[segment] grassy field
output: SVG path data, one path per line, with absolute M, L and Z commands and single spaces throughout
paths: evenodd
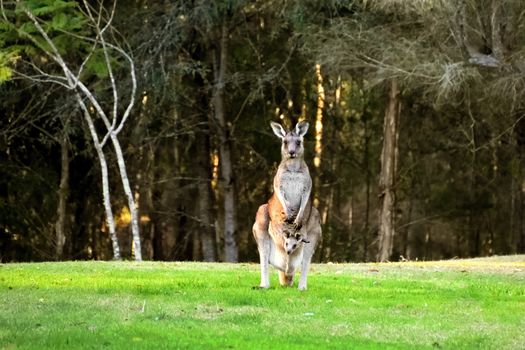
M 420 263 L 362 264 L 333 264 L 313 265 L 309 280 L 309 290 L 301 293 L 295 288 L 278 287 L 276 272 L 272 273 L 272 288 L 268 290 L 251 289 L 259 282 L 258 264 L 245 264 L 86 262 L 16 264 L 0 264 L 0 349 L 143 349 L 481 349 L 525 349 L 525 256 Z

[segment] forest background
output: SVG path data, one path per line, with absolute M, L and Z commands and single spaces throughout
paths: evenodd
M 148 1 L 95 1 L 29 0 L 0 2 L 0 262 L 124 258 L 159 260 L 257 261 L 257 250 L 251 231 L 256 210 L 272 193 L 272 179 L 280 160 L 279 141 L 270 131 L 269 121 L 279 121 L 289 128 L 301 119 L 311 123 L 305 141 L 305 153 L 313 180 L 313 199 L 322 216 L 323 238 L 315 257 L 316 261 L 424 260 L 525 253 L 525 172 L 523 154 L 525 143 L 525 2 L 518 0 L 405 0 L 303 1 L 286 0 Z

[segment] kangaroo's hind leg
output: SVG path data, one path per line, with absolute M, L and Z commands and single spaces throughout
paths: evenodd
M 307 238 L 310 243 L 305 243 L 303 250 L 303 258 L 302 262 L 300 279 L 298 285 L 299 290 L 307 290 L 307 276 L 312 258 L 315 251 L 316 246 L 318 242 L 321 237 L 322 233 L 320 222 L 319 214 L 316 208 L 312 207 L 312 212 L 308 222 L 307 229 L 308 234 Z
M 287 274 L 283 271 L 279 271 L 279 281 L 281 286 L 293 286 L 293 275 L 285 275 Z
M 269 260 L 270 252 L 271 238 L 268 232 L 269 223 L 268 204 L 264 204 L 259 207 L 257 212 L 255 222 L 253 226 L 253 234 L 257 243 L 260 258 L 261 280 L 259 287 L 262 288 L 269 288 L 270 284 L 269 279 Z

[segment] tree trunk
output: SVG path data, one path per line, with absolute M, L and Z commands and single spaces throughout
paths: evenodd
M 501 8 L 504 6 L 502 1 L 498 0 L 492 0 L 491 7 L 492 12 L 491 19 L 491 32 L 492 52 L 496 59 L 501 63 L 504 61 L 505 56 L 504 33 L 504 26 L 502 16 L 503 9 Z
M 479 176 L 478 171 L 478 158 L 477 153 L 478 149 L 478 134 L 476 131 L 477 122 L 470 108 L 470 99 L 468 103 L 469 115 L 471 119 L 470 132 L 471 155 L 472 153 L 470 168 L 469 201 L 469 205 L 468 228 L 469 232 L 468 247 L 468 253 L 469 257 L 476 257 L 480 255 L 481 251 L 481 234 L 479 221 L 482 213 L 478 209 L 475 204 L 478 201 L 480 184 L 478 180 Z
M 315 67 L 316 71 L 317 97 L 316 117 L 315 124 L 315 146 L 314 165 L 318 174 L 321 164 L 322 150 L 323 123 L 323 115 L 325 99 L 325 91 L 323 85 L 323 77 L 321 73 L 321 67 L 317 63 Z M 316 189 L 319 187 L 317 185 Z
M 383 144 L 381 158 L 381 168 L 379 186 L 381 191 L 380 196 L 381 202 L 379 216 L 379 242 L 377 260 L 382 261 L 386 261 L 390 259 L 393 250 L 395 231 L 395 182 L 397 162 L 400 107 L 401 107 L 399 93 L 396 82 L 391 80 L 389 88 L 387 106 L 385 114 L 384 123 Z
M 516 183 L 515 216 L 515 232 L 513 236 L 512 242 L 513 246 L 511 251 L 516 254 L 521 254 L 525 253 L 525 222 L 524 218 L 525 208 L 525 200 L 524 196 L 525 182 L 524 172 L 523 161 L 522 153 L 518 153 L 518 159 L 519 165 Z M 519 144 L 517 146 L 521 148 Z
M 317 62 L 315 66 L 316 90 L 317 94 L 316 105 L 316 111 L 315 122 L 313 128 L 313 134 L 315 142 L 314 146 L 313 169 L 311 173 L 312 179 L 312 184 L 311 197 L 313 201 L 313 205 L 318 209 L 321 217 L 321 224 L 325 226 L 327 219 L 327 209 L 328 203 L 321 200 L 321 171 L 323 131 L 323 115 L 325 107 L 325 92 L 323 84 L 323 77 L 321 73 L 321 66 Z M 331 243 L 333 231 L 330 224 L 323 229 L 323 237 L 319 243 L 320 259 L 330 260 L 331 253 L 330 241 Z
M 67 237 L 68 237 L 66 224 L 67 212 L 67 204 L 69 192 L 69 149 L 68 138 L 65 130 L 61 142 L 61 177 L 58 194 L 57 219 L 55 224 L 56 236 L 56 260 L 61 260 L 64 256 L 64 248 Z
M 112 242 L 113 254 L 115 260 L 121 260 L 120 250 L 116 233 L 115 224 L 110 199 L 109 181 L 107 163 L 102 147 L 99 141 L 98 135 L 91 117 L 88 110 L 80 96 L 76 95 L 77 100 L 83 111 L 84 117 L 88 125 L 95 149 L 100 163 L 102 180 L 103 194 L 103 202 L 106 214 L 106 219 L 110 238 Z
M 369 162 L 370 146 L 370 141 L 369 128 L 367 118 L 364 118 L 364 130 L 365 140 L 363 156 L 363 163 L 366 168 L 366 190 L 365 213 L 365 218 L 363 240 L 363 261 L 367 262 L 369 260 L 368 256 L 369 244 L 370 222 L 370 202 L 371 184 L 371 180 L 372 176 Z
M 128 201 L 128 205 L 131 215 L 131 225 L 134 248 L 135 261 L 142 261 L 142 255 L 139 224 L 138 207 L 134 199 L 129 180 L 122 150 L 118 139 L 115 133 L 112 131 L 110 137 L 115 150 L 116 157 L 123 188 Z
M 220 186 L 222 194 L 224 209 L 224 260 L 227 262 L 238 262 L 238 250 L 235 238 L 236 234 L 236 219 L 235 204 L 234 181 L 232 161 L 232 155 L 230 135 L 231 124 L 226 121 L 224 101 L 225 79 L 227 66 L 228 40 L 228 32 L 226 23 L 223 23 L 220 36 L 220 47 L 215 50 L 214 68 L 215 82 L 213 101 L 214 107 L 214 117 L 218 127 L 221 176 Z
M 215 228 L 213 223 L 212 208 L 212 200 L 211 177 L 212 177 L 211 168 L 209 129 L 206 127 L 202 132 L 198 133 L 196 142 L 197 148 L 198 175 L 199 179 L 198 188 L 198 213 L 200 230 L 199 235 L 202 252 L 202 256 L 203 260 L 208 262 L 217 261 L 217 252 L 215 238 Z M 202 119 L 207 119 L 204 115 Z
M 143 258 L 147 260 L 153 260 L 154 252 L 153 239 L 155 235 L 155 224 L 152 218 L 152 211 L 155 206 L 153 190 L 154 178 L 154 169 L 152 164 L 156 164 L 155 153 L 152 146 L 142 146 L 138 144 L 134 144 L 139 150 L 139 162 L 138 162 L 140 169 L 137 169 L 135 176 L 136 186 L 136 192 L 140 194 L 137 202 L 143 216 L 144 220 L 140 219 L 140 227 Z

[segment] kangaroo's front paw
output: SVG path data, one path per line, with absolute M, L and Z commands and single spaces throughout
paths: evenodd
M 300 223 L 297 219 L 295 220 L 294 220 L 292 224 L 295 231 L 299 231 L 302 227 L 302 223 Z
M 288 216 L 284 221 L 288 224 L 293 224 L 294 226 L 295 222 L 295 217 L 293 216 Z

